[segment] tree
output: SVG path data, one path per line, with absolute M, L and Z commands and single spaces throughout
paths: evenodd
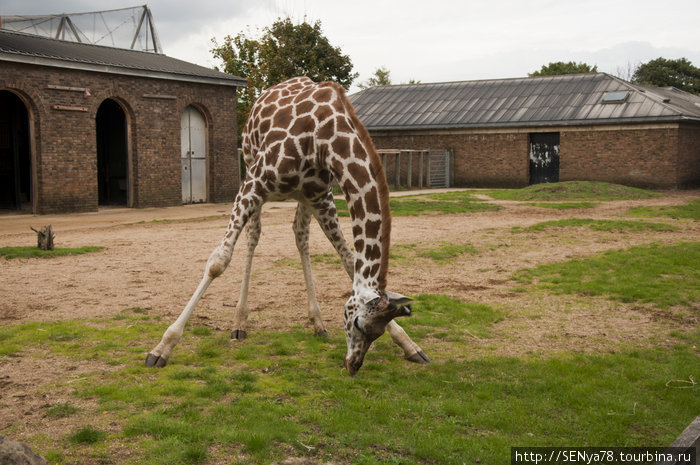
M 632 82 L 645 85 L 660 87 L 667 87 L 671 86 L 700 96 L 700 68 L 696 67 L 686 58 L 675 59 L 673 60 L 660 57 L 638 67 L 632 77 Z
M 358 87 L 363 90 L 370 87 L 379 86 L 391 85 L 390 70 L 383 66 L 377 68 L 372 76 L 364 82 L 358 84 Z
M 390 74 L 390 70 L 383 66 L 381 66 L 375 70 L 374 75 L 365 81 L 358 84 L 358 87 L 363 90 L 371 87 L 392 85 Z M 421 82 L 414 79 L 410 79 L 406 84 L 418 84 Z
M 216 47 L 211 51 L 215 57 L 223 61 L 223 72 L 246 78 L 248 86 L 244 88 L 239 88 L 237 92 L 237 129 L 239 143 L 242 130 L 248 115 L 253 104 L 262 90 L 267 87 L 266 82 L 265 67 L 261 66 L 259 54 L 260 45 L 257 40 L 247 38 L 244 34 L 239 34 L 234 37 L 227 36 L 221 46 L 212 38 Z
M 320 20 L 311 25 L 305 22 L 297 25 L 293 24 L 290 18 L 274 22 L 271 27 L 267 29 L 261 41 L 260 55 L 263 62 L 267 63 L 269 67 L 267 75 L 268 85 L 273 85 L 295 76 L 307 76 L 315 81 L 333 80 L 348 89 L 358 74 L 352 72 L 353 65 L 348 55 L 343 55 L 339 47 L 333 47 L 323 34 Z
M 640 64 L 639 62 L 634 64 L 629 60 L 625 66 L 617 66 L 616 69 L 615 76 L 626 81 L 631 82 L 636 71 Z
M 597 65 L 591 66 L 585 63 L 577 63 L 572 61 L 567 63 L 559 61 L 561 62 L 551 62 L 547 65 L 543 65 L 541 70 L 528 74 L 530 77 L 539 76 L 546 76 L 570 74 L 589 73 L 593 73 L 597 72 Z
M 359 74 L 352 72 L 353 65 L 348 55 L 343 55 L 339 47 L 334 47 L 323 34 L 320 20 L 316 21 L 313 25 L 305 22 L 295 25 L 290 18 L 279 19 L 270 26 L 265 28 L 257 38 L 242 32 L 234 36 L 226 36 L 222 44 L 213 39 L 214 46 L 211 51 L 214 57 L 223 61 L 222 71 L 248 79 L 248 87 L 238 93 L 238 117 L 239 135 L 252 106 L 256 99 L 264 89 L 295 76 L 306 76 L 315 81 L 335 81 L 348 89 Z

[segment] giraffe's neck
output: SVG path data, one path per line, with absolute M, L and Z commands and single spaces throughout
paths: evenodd
M 353 152 L 348 156 L 335 155 L 331 163 L 333 173 L 345 195 L 352 224 L 353 241 L 355 252 L 355 267 L 353 287 L 355 291 L 370 290 L 385 290 L 390 242 L 391 216 L 389 206 L 389 194 L 382 164 L 370 139 L 358 137 L 351 145 Z
M 336 101 L 331 104 L 338 113 L 336 117 L 336 134 L 327 140 L 327 145 L 321 149 L 322 157 L 326 159 L 326 164 L 338 181 L 345 196 L 352 221 L 353 242 L 355 251 L 355 264 L 353 286 L 355 293 L 367 291 L 385 291 L 390 242 L 391 218 L 389 206 L 389 193 L 382 163 L 367 130 L 357 116 L 342 87 L 332 83 L 336 90 Z

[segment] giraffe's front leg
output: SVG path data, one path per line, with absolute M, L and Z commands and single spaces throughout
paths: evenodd
M 182 312 L 177 319 L 165 332 L 160 342 L 146 357 L 146 365 L 150 367 L 161 367 L 166 365 L 173 349 L 181 337 L 185 326 L 197 304 L 212 281 L 221 275 L 225 270 L 230 262 L 234 247 L 242 229 L 252 215 L 258 214 L 262 204 L 262 196 L 255 191 L 255 181 L 247 178 L 240 190 L 233 207 L 230 221 L 224 238 L 221 243 L 212 253 L 208 259 L 204 275 L 196 290 Z
M 313 213 L 327 238 L 341 258 L 343 266 L 352 281 L 354 274 L 354 254 L 349 247 L 340 227 L 337 212 L 331 191 L 325 196 L 317 205 Z
M 329 241 L 330 241 L 342 259 L 343 265 L 352 280 L 354 271 L 354 256 L 349 247 L 342 233 L 339 223 L 337 213 L 333 199 L 332 193 L 329 193 L 319 205 L 315 213 L 317 219 Z M 388 324 L 387 329 L 392 339 L 397 345 L 403 349 L 405 358 L 410 361 L 416 363 L 426 363 L 431 362 L 429 358 L 422 350 L 408 335 L 399 324 L 393 320 Z
M 314 333 L 319 336 L 324 337 L 328 337 L 328 333 L 320 314 L 320 308 L 316 296 L 315 287 L 312 274 L 309 253 L 309 229 L 311 216 L 312 214 L 309 208 L 300 203 L 297 208 L 295 219 L 293 225 L 297 247 L 300 255 L 306 286 L 309 309 L 309 317 L 314 327 Z
M 192 313 L 195 307 L 211 283 L 218 275 L 211 275 L 217 273 L 219 269 L 225 268 L 227 264 L 219 263 L 221 254 L 218 247 L 212 254 L 208 262 L 204 277 L 186 306 L 175 322 L 167 329 L 158 345 L 147 355 L 146 364 L 149 367 L 162 367 L 166 365 L 173 349 L 181 338 L 184 328 Z
M 247 335 L 246 328 L 249 311 L 247 301 L 253 257 L 261 234 L 260 212 L 256 212 L 251 217 L 246 228 L 247 240 L 247 255 L 241 285 L 239 300 L 235 311 L 233 329 L 231 335 L 231 339 L 236 340 L 241 340 L 245 339 Z
M 415 363 L 429 363 L 431 360 L 422 350 L 407 334 L 400 325 L 393 320 L 387 325 L 387 330 L 395 343 L 404 350 L 404 357 L 408 360 Z

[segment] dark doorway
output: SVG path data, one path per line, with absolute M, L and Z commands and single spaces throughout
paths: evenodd
M 530 164 L 530 184 L 559 182 L 559 165 L 560 133 L 532 133 L 530 136 L 530 150 L 529 154 Z
M 98 178 L 98 200 L 100 205 L 119 205 L 126 206 L 128 202 L 128 191 L 129 187 L 127 141 L 126 116 L 120 105 L 115 100 L 107 99 L 99 107 L 96 118 L 97 152 Z
M 28 112 L 25 105 L 18 96 L 8 91 L 0 91 L 0 209 L 26 210 L 31 211 L 32 203 L 32 187 L 31 182 L 32 178 Z

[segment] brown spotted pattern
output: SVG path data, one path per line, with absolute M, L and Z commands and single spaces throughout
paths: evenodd
M 242 145 L 244 160 L 259 187 L 261 200 L 293 198 L 315 207 L 328 194 L 333 176 L 337 179 L 345 195 L 352 219 L 355 249 L 358 254 L 356 265 L 358 286 L 382 291 L 386 285 L 387 261 L 389 244 L 390 218 L 387 200 L 388 192 L 382 166 L 369 136 L 357 118 L 342 88 L 334 83 L 315 83 L 307 78 L 295 78 L 266 90 L 253 107 L 242 136 Z

